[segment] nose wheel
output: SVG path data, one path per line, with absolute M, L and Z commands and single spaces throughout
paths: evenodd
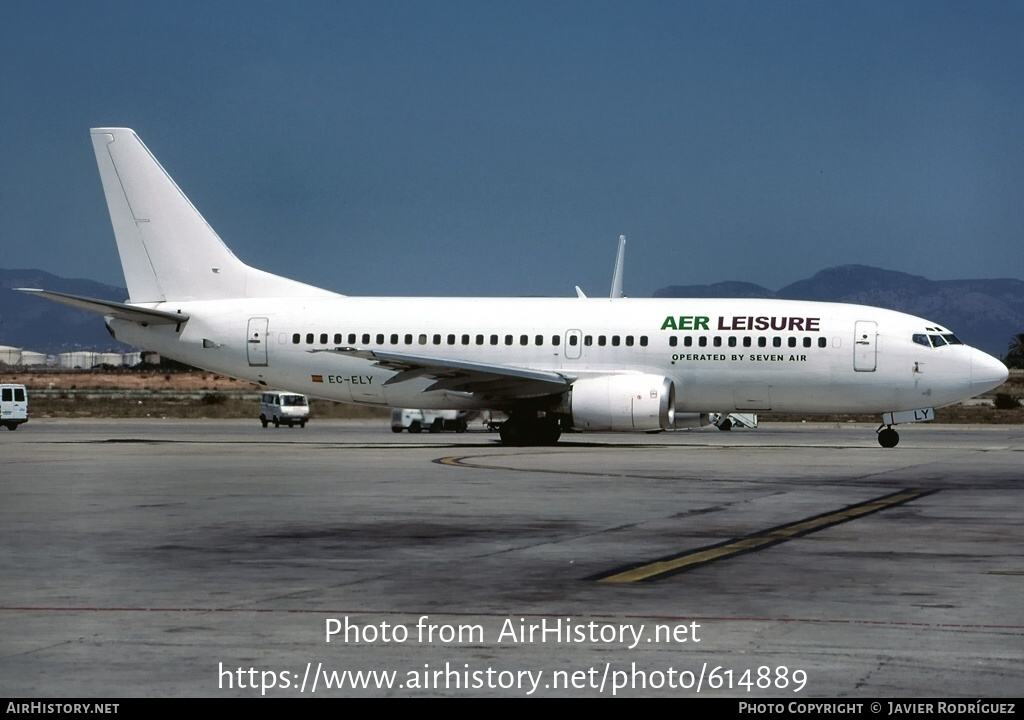
M 883 429 L 881 428 L 877 431 L 878 443 L 884 448 L 893 448 L 899 443 L 899 434 L 890 426 Z

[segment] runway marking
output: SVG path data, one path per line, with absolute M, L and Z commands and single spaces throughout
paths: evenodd
M 816 516 L 717 544 L 647 562 L 637 563 L 586 578 L 598 582 L 611 583 L 652 582 L 715 562 L 743 554 L 766 549 L 772 546 L 918 499 L 938 491 L 907 489 Z
M 478 463 L 469 461 L 484 458 L 491 457 L 512 458 L 521 457 L 525 455 L 540 455 L 552 453 L 507 453 L 492 455 L 450 456 L 434 459 L 434 463 L 448 466 L 477 469 L 500 470 L 515 472 L 542 473 L 549 474 L 632 479 L 675 480 L 684 481 L 695 480 L 699 478 L 676 475 L 644 475 L 635 473 L 619 472 L 606 472 L 541 468 L 520 468 L 503 465 Z M 564 457 L 560 452 L 557 456 Z

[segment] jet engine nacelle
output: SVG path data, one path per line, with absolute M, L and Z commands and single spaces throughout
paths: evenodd
M 565 410 L 571 415 L 573 428 L 588 431 L 644 432 L 673 429 L 675 420 L 675 389 L 673 381 L 665 377 L 647 374 L 623 374 L 580 379 L 574 382 L 571 390 L 567 395 Z

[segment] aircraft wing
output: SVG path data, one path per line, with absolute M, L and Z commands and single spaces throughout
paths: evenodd
M 51 300 L 60 303 L 106 316 L 138 323 L 144 325 L 175 324 L 182 323 L 188 320 L 190 316 L 179 313 L 173 313 L 109 301 L 68 294 L 29 288 L 15 288 L 19 291 Z
M 352 356 L 376 361 L 376 365 L 397 372 L 383 384 L 391 385 L 421 377 L 435 380 L 424 391 L 446 390 L 510 398 L 538 397 L 567 391 L 575 379 L 556 372 L 403 353 L 350 347 L 338 347 L 331 349 L 314 349 L 310 353 L 327 353 Z

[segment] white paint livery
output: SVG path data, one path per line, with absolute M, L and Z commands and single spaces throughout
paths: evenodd
M 934 410 L 999 386 L 1009 374 L 1002 362 L 959 342 L 952 333 L 924 319 L 888 310 L 847 304 L 751 299 L 638 299 L 621 297 L 621 268 L 618 262 L 610 298 L 484 298 L 347 297 L 251 268 L 233 255 L 130 128 L 92 129 L 92 139 L 130 297 L 124 305 L 37 290 L 27 291 L 102 314 L 117 339 L 219 373 L 299 393 L 344 402 L 433 409 L 493 409 L 510 413 L 500 435 L 507 444 L 555 443 L 563 429 L 649 432 L 676 428 L 676 414 L 710 412 L 885 413 L 878 441 L 889 448 L 897 443 L 894 422 L 933 418 Z

